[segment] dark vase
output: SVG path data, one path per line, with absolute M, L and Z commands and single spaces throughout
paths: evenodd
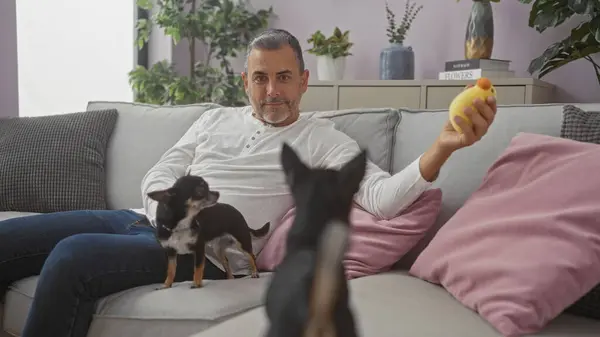
M 492 54 L 494 41 L 494 24 L 492 6 L 489 0 L 473 0 L 473 3 L 466 30 L 465 47 L 465 59 L 490 59 Z
M 380 54 L 380 63 L 379 74 L 380 80 L 410 80 L 414 79 L 414 59 L 415 59 L 413 50 L 409 45 L 408 47 L 401 44 L 391 44 L 391 45 L 383 49 Z

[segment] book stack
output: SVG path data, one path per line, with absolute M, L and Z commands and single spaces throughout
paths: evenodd
M 467 59 L 463 60 L 455 60 L 446 62 L 444 71 L 439 73 L 438 80 L 475 80 L 481 77 L 496 78 L 501 78 L 514 77 L 514 71 L 509 69 L 510 61 L 506 60 L 490 59 Z

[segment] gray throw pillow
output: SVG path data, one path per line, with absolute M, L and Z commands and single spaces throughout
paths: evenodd
M 89 209 L 107 209 L 105 167 L 106 149 L 118 117 L 117 109 L 111 109 L 35 117 L 20 117 L 0 119 L 0 211 L 34 212 L 41 213 Z
M 561 137 L 568 139 L 584 142 L 600 144 L 600 111 L 586 111 L 572 105 L 565 105 L 563 109 L 563 120 L 561 128 Z M 600 319 L 600 284 L 599 284 L 575 303 L 565 310 L 567 312 L 576 315 L 591 318 Z
M 585 142 L 600 144 L 600 111 L 586 111 L 573 105 L 565 105 L 563 108 L 563 118 L 560 136 L 563 138 Z

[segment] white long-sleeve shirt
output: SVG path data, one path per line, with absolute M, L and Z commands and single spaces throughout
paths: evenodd
M 177 179 L 187 172 L 203 177 L 212 189 L 220 192 L 220 202 L 231 204 L 243 214 L 250 227 L 257 229 L 270 221 L 272 231 L 286 212 L 294 206 L 280 162 L 280 151 L 284 141 L 291 145 L 307 165 L 339 168 L 361 151 L 358 144 L 346 134 L 335 129 L 333 122 L 325 119 L 310 118 L 302 116 L 293 124 L 283 127 L 274 127 L 263 123 L 252 116 L 252 106 L 237 108 L 219 108 L 207 111 L 193 124 L 175 145 L 168 150 L 143 178 L 142 185 L 143 210 L 136 210 L 146 215 L 154 223 L 156 208 L 156 202 L 147 197 L 148 192 L 171 187 Z M 418 158 L 398 174 L 391 175 L 369 161 L 365 176 L 355 199 L 358 204 L 371 213 L 386 219 L 392 218 L 412 203 L 431 184 L 421 176 Z M 234 274 L 248 274 L 248 264 L 246 256 L 231 251 L 228 255 Z M 267 237 L 253 240 L 254 253 L 259 254 Z M 223 269 L 211 248 L 207 246 L 206 255 L 211 262 Z

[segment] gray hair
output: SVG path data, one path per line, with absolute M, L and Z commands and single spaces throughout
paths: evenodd
M 293 50 L 297 60 L 300 72 L 301 74 L 305 69 L 305 65 L 300 44 L 296 37 L 287 31 L 282 29 L 267 29 L 252 40 L 248 47 L 244 67 L 245 71 L 248 72 L 248 59 L 249 55 L 253 49 L 274 50 L 281 48 L 286 45 L 289 45 Z

